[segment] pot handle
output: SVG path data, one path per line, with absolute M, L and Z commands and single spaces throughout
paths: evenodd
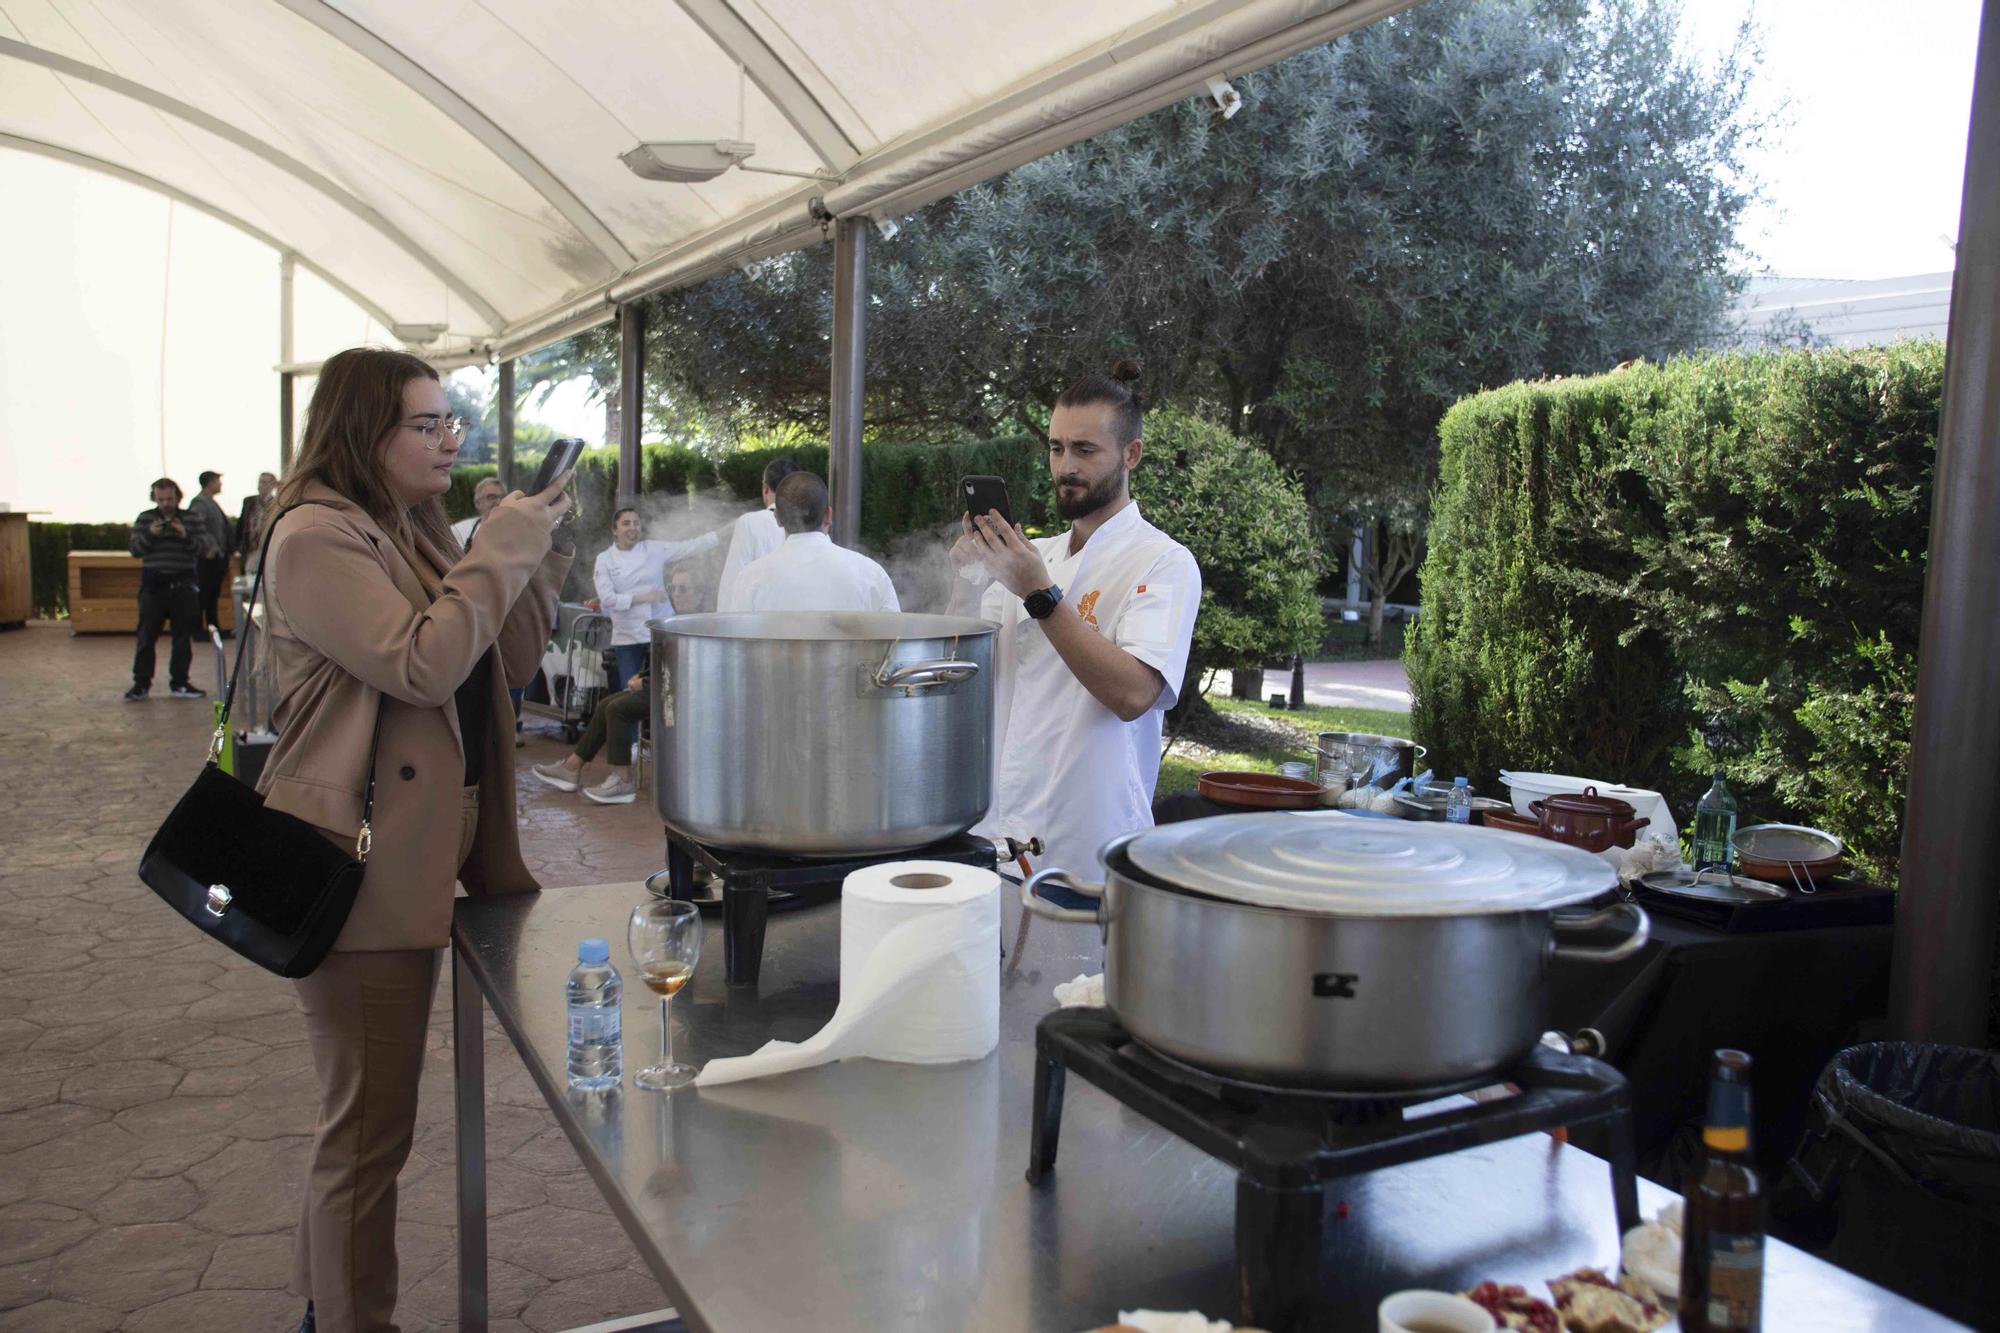
M 873 675 L 873 684 L 884 689 L 902 689 L 907 698 L 916 691 L 940 685 L 961 683 L 977 676 L 980 669 L 978 662 L 948 658 L 915 661 L 894 665 L 886 658 Z
M 1561 945 L 1550 939 L 1549 958 L 1592 963 L 1608 963 L 1622 960 L 1636 953 L 1649 939 L 1650 921 L 1644 909 L 1632 902 L 1618 902 L 1597 912 L 1579 917 L 1551 916 L 1551 926 L 1554 932 L 1593 930 L 1608 925 L 1620 917 L 1630 918 L 1630 931 L 1624 938 L 1608 946 Z
M 1100 912 L 1059 908 L 1040 899 L 1037 895 L 1038 886 L 1046 882 L 1092 898 L 1101 898 L 1105 890 L 1105 885 L 1082 882 L 1065 869 L 1049 868 L 1035 873 L 1023 884 L 1021 896 L 1023 909 L 1051 920 L 1096 924 L 1100 919 Z

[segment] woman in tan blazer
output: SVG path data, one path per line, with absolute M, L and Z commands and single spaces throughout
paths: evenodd
M 264 568 L 279 699 L 274 722 L 280 735 L 258 784 L 270 806 L 306 819 L 342 847 L 357 845 L 372 732 L 381 709 L 370 849 L 355 906 L 327 959 L 297 985 L 323 1096 L 296 1248 L 294 1289 L 308 1300 L 304 1328 L 322 1333 L 382 1333 L 396 1328 L 396 1178 L 410 1150 L 439 949 L 447 943 L 455 881 L 474 894 L 537 891 L 519 853 L 515 818 L 513 717 L 507 691 L 533 675 L 574 550 L 564 529 L 567 474 L 543 495 L 510 494 L 487 518 L 469 555 L 453 539 L 441 501 L 459 445 L 445 394 L 432 367 L 402 352 L 353 348 L 325 362 L 308 412 L 303 448 L 274 506 L 278 519 Z

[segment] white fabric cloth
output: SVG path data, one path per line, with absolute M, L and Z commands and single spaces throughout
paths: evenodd
M 593 581 L 601 610 L 611 618 L 613 628 L 612 645 L 650 643 L 648 620 L 670 618 L 675 612 L 664 596 L 657 601 L 635 602 L 634 595 L 648 590 L 665 592 L 667 578 L 664 566 L 715 548 L 719 543 L 719 534 L 710 532 L 685 541 L 640 541 L 627 551 L 612 545 L 597 556 L 593 570 Z
M 1151 806 L 1159 768 L 1164 713 L 1178 698 L 1201 595 L 1201 571 L 1189 550 L 1147 522 L 1133 502 L 1097 529 L 1079 553 L 1070 554 L 1070 532 L 1035 540 L 1054 582 L 1065 590 L 1055 615 L 1082 615 L 1104 636 L 1160 673 L 1165 685 L 1150 711 L 1128 724 L 1092 696 L 1051 646 L 1039 623 L 1026 615 L 1023 601 L 997 582 L 983 595 L 980 617 L 998 623 L 994 802 L 975 832 L 988 837 L 1042 837 L 1046 850 L 1037 867 L 1063 867 L 1088 877 L 1096 870 L 1100 846 L 1116 836 L 1152 826 Z
M 824 531 L 789 535 L 776 550 L 747 565 L 717 605 L 722 612 L 842 611 L 893 612 L 901 610 L 890 576 L 879 563 L 861 553 L 836 546 Z
M 480 516 L 476 515 L 455 522 L 451 526 L 451 530 L 462 548 L 467 546 L 474 529 L 480 521 Z
M 774 508 L 768 507 L 741 515 L 732 525 L 730 540 L 718 586 L 716 603 L 718 610 L 728 610 L 728 600 L 737 579 L 749 564 L 777 550 L 782 544 L 786 535 L 775 517 Z

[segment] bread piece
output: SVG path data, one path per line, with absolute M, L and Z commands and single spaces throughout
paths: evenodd
M 1582 1268 L 1563 1278 L 1550 1279 L 1548 1283 L 1564 1327 L 1570 1333 L 1649 1333 L 1668 1322 L 1668 1314 L 1658 1305 L 1615 1284 L 1601 1270 Z

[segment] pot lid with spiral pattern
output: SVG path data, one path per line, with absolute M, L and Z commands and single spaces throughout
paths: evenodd
M 1436 916 L 1544 910 L 1585 901 L 1616 886 L 1615 872 L 1602 857 L 1548 839 L 1478 827 L 1439 823 L 1365 819 L 1333 811 L 1218 816 L 1160 826 L 1131 838 L 1123 850 L 1136 870 L 1168 886 L 1242 904 L 1330 915 L 1369 916 Z

